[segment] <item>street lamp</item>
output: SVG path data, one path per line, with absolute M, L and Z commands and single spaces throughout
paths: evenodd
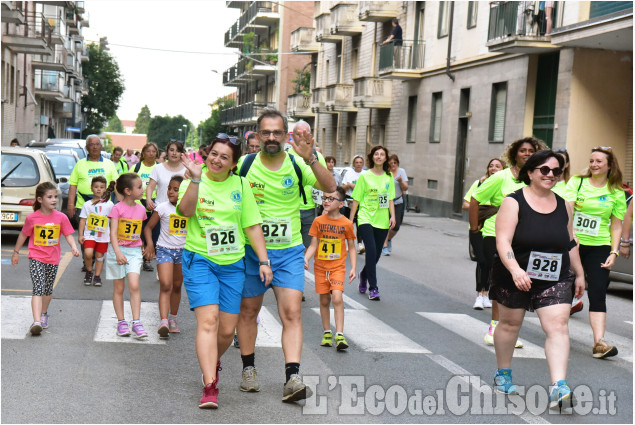
M 179 140 L 182 140 L 184 139 L 181 139 L 182 135 L 182 129 L 179 128 L 178 130 L 179 134 Z
M 185 124 L 181 125 L 185 128 L 185 132 L 184 147 L 186 146 L 188 131 L 189 129 L 187 125 Z

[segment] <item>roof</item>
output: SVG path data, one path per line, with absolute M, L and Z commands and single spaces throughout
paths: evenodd
M 128 149 L 141 150 L 147 142 L 147 134 L 133 134 L 117 133 L 105 132 L 110 137 L 113 147 L 119 146 L 124 149 Z
M 136 121 L 132 120 L 121 120 L 122 125 L 125 127 L 136 127 Z

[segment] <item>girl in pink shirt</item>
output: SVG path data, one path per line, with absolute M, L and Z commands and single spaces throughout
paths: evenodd
M 36 200 L 33 206 L 34 212 L 27 216 L 23 227 L 17 240 L 11 260 L 14 267 L 19 263 L 19 251 L 29 237 L 29 266 L 33 287 L 32 300 L 31 304 L 34 321 L 30 328 L 31 335 L 40 335 L 43 329 L 48 328 L 48 322 L 49 318 L 47 312 L 52 296 L 53 288 L 61 256 L 60 235 L 64 236 L 72 251 L 73 256 L 78 257 L 80 253 L 72 236 L 74 231 L 67 216 L 55 209 L 58 199 L 56 186 L 50 182 L 44 182 L 37 186 L 35 193 Z

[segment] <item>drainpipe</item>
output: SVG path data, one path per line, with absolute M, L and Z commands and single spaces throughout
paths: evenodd
M 377 47 L 377 36 L 376 38 L 377 32 L 377 22 L 375 22 L 374 31 L 373 43 L 372 54 L 371 62 L 372 66 L 371 73 L 372 77 L 376 77 L 375 68 L 376 55 Z
M 453 30 L 453 22 L 454 6 L 454 2 L 450 2 L 450 18 L 449 25 L 448 42 L 447 59 L 446 70 L 445 72 L 448 76 L 454 83 L 456 77 L 450 72 L 451 50 Z

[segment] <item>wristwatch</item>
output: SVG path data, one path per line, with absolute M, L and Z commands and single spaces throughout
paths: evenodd
M 264 266 L 262 265 L 271 266 L 271 261 L 269 260 L 265 260 L 267 261 L 259 261 L 259 266 Z

